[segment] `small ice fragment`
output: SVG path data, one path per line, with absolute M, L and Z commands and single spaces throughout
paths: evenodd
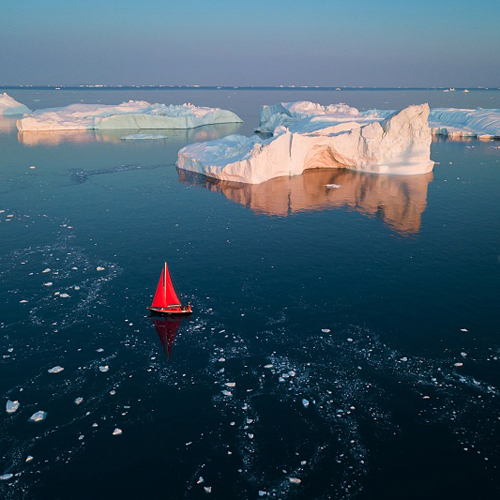
M 430 399 L 430 396 L 426 396 L 428 395 L 424 396 L 423 395 L 423 399 Z
M 234 382 L 228 382 L 224 384 L 228 387 L 235 387 L 236 385 L 236 383 Z
M 328 184 L 325 186 L 329 189 L 337 189 L 342 187 L 341 185 L 333 184 Z
M 21 300 L 20 303 L 22 304 L 23 303 L 27 303 L 28 301 L 24 299 L 25 300 Z
M 115 395 L 116 393 L 116 391 L 114 390 L 112 390 L 108 393 L 111 395 Z
M 308 463 L 306 462 L 308 461 L 304 460 L 302 462 L 301 460 L 301 465 L 304 466 Z
M 212 487 L 210 486 L 206 486 L 208 487 L 204 487 L 204 491 L 208 494 L 211 493 L 212 489 Z
M 262 490 L 259 490 L 258 494 L 261 498 L 262 497 L 267 495 L 267 492 Z
M 225 358 L 219 358 L 218 361 L 221 362 L 225 362 Z
M 43 273 L 47 273 L 51 271 L 51 270 L 50 268 L 46 268 L 41 272 Z
M 458 362 L 454 364 L 454 366 L 459 367 L 463 366 L 463 363 L 459 362 Z
M 104 352 L 104 349 L 103 348 L 99 348 L 95 351 L 97 352 L 101 353 L 99 352 Z
M 76 290 L 80 290 L 80 286 L 74 286 L 75 291 Z
M 74 401 L 75 404 L 78 405 L 82 403 L 83 399 L 83 397 L 77 397 Z
M 325 328 L 320 331 L 323 333 L 329 333 L 332 331 L 329 329 Z
M 269 369 L 273 367 L 273 364 L 269 364 L 264 366 L 265 369 Z
M 310 402 L 306 399 L 302 399 L 302 403 L 305 408 L 308 408 L 310 404 Z
M 226 396 L 231 397 L 232 395 L 233 394 L 229 391 L 226 390 L 222 391 L 222 394 Z
M 37 411 L 30 417 L 28 421 L 33 422 L 39 422 L 45 420 L 47 413 L 44 411 Z
M 14 413 L 19 408 L 20 404 L 17 400 L 15 401 L 8 400 L 6 404 L 6 409 L 7 413 Z
M 204 478 L 201 476 L 200 476 L 197 482 L 197 484 L 202 484 L 204 482 Z
M 112 434 L 115 436 L 117 435 L 121 435 L 122 434 L 122 430 L 118 428 L 115 428 Z
M 467 353 L 463 352 L 461 352 L 460 355 L 464 358 L 468 357 L 467 356 Z
M 103 373 L 107 372 L 109 370 L 109 366 L 107 365 L 102 365 L 104 366 L 99 366 L 99 371 Z
M 255 421 L 253 419 L 247 418 L 246 422 L 247 424 L 251 424 Z
M 353 339 L 351 338 L 347 338 L 347 342 L 353 342 Z
M 33 460 L 34 458 L 34 457 L 30 455 L 29 454 L 25 460 L 26 464 L 27 463 Z
M 11 479 L 13 476 L 13 474 L 11 473 L 8 473 L 4 474 L 0 476 L 0 480 L 4 481 L 7 480 Z
M 56 374 L 61 372 L 65 369 L 64 368 L 60 366 L 56 366 L 48 370 L 48 373 L 52 374 Z
M 408 359 L 406 356 L 401 358 L 400 357 L 400 361 L 401 361 L 405 362 L 409 360 Z
M 97 271 L 104 271 L 105 269 L 104 267 L 98 266 L 96 268 Z
M 284 378 L 280 376 L 278 380 L 281 384 L 282 383 L 286 381 L 285 380 Z
M 295 484 L 300 484 L 301 482 L 302 481 L 298 478 L 293 477 L 289 477 L 289 479 L 290 483 Z
M 35 169 L 37 167 L 33 166 L 28 167 L 31 169 Z
M 460 331 L 464 332 L 468 332 L 468 329 L 464 328 L 460 328 L 462 329 Z
M 58 295 L 62 298 L 68 298 L 70 297 L 69 294 L 65 293 L 61 293 Z
M 254 434 L 253 433 L 249 433 L 248 435 L 249 439 L 253 439 L 254 438 Z
M 43 284 L 44 286 L 49 287 L 53 285 L 53 283 L 51 282 L 47 282 Z

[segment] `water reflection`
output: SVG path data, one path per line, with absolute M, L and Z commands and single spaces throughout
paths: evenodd
M 17 129 L 16 124 L 16 118 L 11 117 L 7 117 L 0 114 L 0 134 L 7 133 L 9 133 Z
M 181 323 L 181 318 L 168 318 L 162 319 L 154 318 L 153 323 L 163 348 L 164 353 L 167 357 L 167 362 L 169 359 L 172 351 L 172 347 L 178 330 Z
M 177 142 L 183 142 L 187 143 L 214 140 L 237 132 L 242 124 L 240 123 L 230 123 L 226 124 L 209 125 L 192 129 L 185 130 L 177 129 L 162 129 L 146 130 L 130 129 L 108 130 L 104 131 L 96 130 L 25 131 L 18 131 L 18 141 L 26 146 L 57 146 L 63 143 L 82 144 L 86 143 L 103 142 L 114 143 L 133 142 L 135 141 L 122 141 L 121 138 L 127 135 L 139 133 L 139 132 L 158 135 L 164 135 L 169 138 L 165 140 L 173 139 Z M 10 120 L 10 130 L 15 127 L 15 120 Z
M 411 176 L 395 176 L 363 173 L 344 169 L 320 169 L 306 170 L 303 175 L 291 177 L 278 177 L 258 185 L 220 181 L 178 169 L 179 181 L 184 183 L 202 186 L 213 191 L 222 192 L 228 199 L 246 206 L 256 213 L 275 216 L 284 216 L 303 211 L 318 211 L 330 208 L 345 207 L 358 211 L 366 215 L 379 217 L 394 230 L 402 234 L 414 234 L 420 231 L 422 213 L 426 210 L 428 185 L 433 179 L 433 173 Z M 328 184 L 340 185 L 340 188 L 327 188 Z

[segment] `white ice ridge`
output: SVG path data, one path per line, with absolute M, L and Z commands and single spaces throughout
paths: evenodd
M 178 105 L 152 104 L 145 101 L 137 101 L 131 100 L 118 105 L 84 104 L 74 104 L 66 107 L 37 110 L 17 121 L 17 127 L 20 131 L 35 130 L 98 130 L 121 129 L 188 129 L 208 125 L 226 123 L 238 123 L 243 121 L 235 113 L 217 108 L 199 107 L 189 104 Z
M 479 108 L 474 110 L 470 109 L 436 108 L 431 110 L 429 121 L 433 134 L 448 136 L 449 138 L 458 139 L 466 137 L 476 137 L 480 139 L 489 139 L 500 138 L 500 109 L 483 109 Z
M 258 184 L 274 177 L 300 175 L 304 170 L 314 168 L 347 168 L 367 172 L 409 175 L 431 172 L 435 163 L 430 160 L 431 131 L 428 124 L 429 106 L 425 104 L 417 106 L 411 106 L 393 114 L 382 120 L 375 118 L 376 112 L 361 116 L 357 109 L 342 105 L 341 118 L 336 114 L 321 113 L 286 123 L 274 129 L 274 136 L 266 140 L 258 136 L 248 137 L 233 135 L 214 141 L 189 145 L 179 150 L 177 167 L 223 180 L 254 184 Z
M 28 107 L 20 103 L 6 93 L 0 93 L 0 115 L 21 115 L 25 113 L 29 113 L 32 111 Z

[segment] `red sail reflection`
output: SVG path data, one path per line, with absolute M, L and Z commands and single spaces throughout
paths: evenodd
M 153 319 L 153 323 L 155 327 L 157 333 L 160 339 L 164 352 L 167 357 L 167 362 L 169 359 L 172 351 L 172 347 L 178 330 L 181 323 L 181 318 L 167 318 L 165 319 Z

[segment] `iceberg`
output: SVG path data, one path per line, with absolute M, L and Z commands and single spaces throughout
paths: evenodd
M 442 135 L 452 139 L 474 138 L 485 139 L 500 139 L 500 109 L 474 109 L 435 108 L 430 111 L 429 122 L 433 135 Z
M 365 172 L 407 175 L 427 173 L 433 170 L 434 163 L 430 158 L 431 130 L 428 124 L 429 108 L 428 104 L 414 105 L 394 113 L 372 111 L 363 113 L 346 105 L 321 106 L 310 103 L 295 103 L 287 106 L 277 105 L 263 109 L 261 128 L 269 129 L 268 122 L 274 120 L 273 125 L 280 123 L 273 131 L 273 137 L 266 139 L 256 135 L 249 137 L 233 135 L 214 141 L 189 145 L 179 151 L 177 164 L 179 168 L 222 180 L 254 184 L 258 184 L 275 177 L 301 175 L 306 169 L 329 168 L 346 168 Z
M 84 104 L 75 104 L 60 108 L 54 108 L 38 110 L 18 120 L 17 127 L 19 131 L 90 130 L 135 129 L 189 129 L 207 125 L 229 123 L 241 123 L 242 121 L 235 113 L 217 108 L 199 107 L 189 104 L 178 105 L 152 104 L 145 101 L 137 101 L 131 100 L 118 105 Z
M 31 113 L 31 110 L 25 105 L 20 103 L 6 93 L 0 93 L 0 115 L 22 115 L 26 113 Z

